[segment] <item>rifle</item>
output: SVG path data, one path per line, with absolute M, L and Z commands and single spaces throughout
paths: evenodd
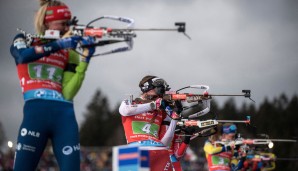
M 273 148 L 273 142 L 289 142 L 296 143 L 297 141 L 298 140 L 286 139 L 251 139 L 237 138 L 236 140 L 230 141 L 216 141 L 215 144 L 230 145 L 240 146 L 241 145 L 267 145 L 270 147 L 268 148 Z
M 224 95 L 208 94 L 209 86 L 205 85 L 191 85 L 171 92 L 169 91 L 165 93 L 162 98 L 167 102 L 167 106 L 165 106 L 165 110 L 170 118 L 172 112 L 175 111 L 181 117 L 175 118 L 171 118 L 178 121 L 176 126 L 185 127 L 196 127 L 201 130 L 192 135 L 196 137 L 199 136 L 209 136 L 217 132 L 211 131 L 220 123 L 228 122 L 237 123 L 241 123 L 250 124 L 250 116 L 247 116 L 247 120 L 218 120 L 214 119 L 204 120 L 193 120 L 196 118 L 207 114 L 210 110 L 210 101 L 212 98 L 212 96 L 242 96 L 250 98 L 250 90 L 245 90 L 241 91 L 245 94 L 238 95 L 234 94 L 230 95 Z M 178 106 L 177 108 L 177 104 L 181 104 L 182 101 L 189 103 L 196 102 L 202 103 L 204 107 L 201 111 L 194 113 L 187 117 L 182 117 L 181 114 L 183 111 L 192 107 Z M 201 94 L 197 94 L 187 93 L 180 94 L 179 91 L 189 88 L 193 88 L 203 90 L 205 91 Z M 144 103 L 148 103 L 154 100 L 145 101 L 141 99 L 137 99 L 133 101 L 137 101 L 141 100 Z M 132 103 L 133 96 L 130 94 L 130 102 Z
M 91 36 L 96 38 L 103 39 L 91 45 L 81 47 L 83 48 L 90 46 L 101 46 L 123 42 L 127 44 L 127 46 L 119 47 L 115 49 L 105 52 L 99 53 L 92 56 L 100 56 L 115 53 L 127 51 L 132 50 L 133 46 L 133 40 L 136 36 L 135 31 L 176 31 L 183 34 L 190 39 L 190 37 L 185 33 L 186 27 L 185 22 L 176 22 L 175 24 L 178 28 L 143 28 L 134 28 L 134 20 L 130 18 L 106 15 L 95 19 L 91 21 L 86 25 L 78 25 L 76 18 L 73 19 L 70 25 L 74 25 L 73 30 L 73 35 L 84 36 Z M 121 22 L 127 24 L 126 28 L 117 28 L 99 27 L 95 27 L 91 25 L 103 19 L 107 19 Z
M 249 117 L 248 115 L 246 120 L 219 120 L 211 119 L 202 121 L 198 120 L 191 120 L 185 119 L 181 119 L 181 121 L 177 122 L 177 125 L 182 126 L 187 126 L 185 127 L 192 126 L 196 126 L 200 128 L 203 128 L 211 126 L 218 125 L 220 123 L 228 123 L 226 122 L 233 123 L 241 123 L 250 124 L 250 115 Z
M 192 135 L 191 136 L 191 140 L 197 137 L 207 137 L 217 133 L 217 127 L 219 123 L 239 123 L 250 124 L 250 115 L 249 117 L 248 115 L 246 120 L 218 120 L 214 119 L 202 120 L 194 120 L 182 119 L 177 122 L 177 126 L 182 127 L 195 127 L 199 129 L 200 130 Z M 182 136 L 188 136 L 186 135 L 179 135 Z
M 208 89 L 209 91 L 209 86 L 205 85 L 191 85 L 179 89 L 175 91 L 168 91 L 163 97 L 164 100 L 169 101 L 180 101 L 189 103 L 196 102 L 202 103 L 204 107 L 204 109 L 198 112 L 192 114 L 187 117 L 187 118 L 191 119 L 199 117 L 204 115 L 210 112 L 210 100 L 211 100 L 213 96 L 242 96 L 246 98 L 248 98 L 254 102 L 255 101 L 251 99 L 251 91 L 249 90 L 242 90 L 242 93 L 244 94 L 209 94 Z M 203 90 L 203 93 L 196 94 L 192 93 L 180 93 L 181 90 L 190 89 L 192 89 L 190 88 Z M 185 110 L 193 107 L 195 106 L 190 106 L 192 107 L 184 107 L 183 110 Z
M 121 17 L 115 16 L 105 15 L 95 19 L 91 21 L 86 25 L 78 24 L 78 19 L 75 17 L 67 24 L 72 27 L 70 28 L 72 35 L 77 36 L 86 37 L 90 36 L 95 38 L 97 40 L 94 44 L 86 45 L 81 45 L 78 47 L 79 49 L 84 48 L 101 46 L 110 45 L 118 43 L 125 43 L 127 46 L 121 46 L 111 50 L 93 55 L 94 56 L 101 56 L 121 52 L 132 50 L 133 46 L 133 40 L 136 36 L 136 31 L 176 31 L 183 34 L 190 39 L 190 37 L 185 33 L 186 27 L 186 22 L 176 22 L 175 25 L 178 28 L 146 28 L 142 29 L 134 28 L 134 20 L 126 17 Z M 26 38 L 26 42 L 27 46 L 31 46 L 34 38 L 49 40 L 60 39 L 60 34 L 58 30 L 47 30 L 45 35 L 30 34 L 19 28 L 17 30 L 24 34 Z M 121 22 L 127 24 L 125 28 L 119 28 L 97 27 L 93 26 L 94 23 L 103 19 L 107 19 Z M 77 53 L 82 54 L 76 50 Z
M 249 90 L 242 90 L 242 92 L 243 94 L 208 94 L 209 86 L 203 85 L 189 85 L 191 86 L 184 87 L 180 89 L 178 89 L 175 93 L 171 92 L 170 92 L 164 96 L 164 99 L 169 100 L 181 100 L 189 102 L 193 102 L 198 101 L 212 99 L 213 96 L 242 96 L 246 98 L 248 98 L 252 101 L 255 102 L 255 101 L 251 99 L 251 91 Z M 189 88 L 203 89 L 205 91 L 201 94 L 183 93 L 179 93 L 179 91 Z
M 101 38 L 105 36 L 116 38 L 125 38 L 129 37 L 133 38 L 137 36 L 136 35 L 135 31 L 177 31 L 184 34 L 184 35 L 190 39 L 192 39 L 185 33 L 186 27 L 186 26 L 185 22 L 176 22 L 175 25 L 179 28 L 134 28 L 134 20 L 130 18 L 125 17 L 121 17 L 108 15 L 103 16 L 95 19 L 91 21 L 86 25 L 77 24 L 78 20 L 77 21 L 75 16 L 70 23 L 70 25 L 74 25 L 73 31 L 75 35 L 84 36 L 89 36 Z M 91 26 L 94 22 L 105 19 L 108 19 L 118 21 L 129 24 L 126 27 L 128 28 L 115 28 L 101 27 L 97 27 Z

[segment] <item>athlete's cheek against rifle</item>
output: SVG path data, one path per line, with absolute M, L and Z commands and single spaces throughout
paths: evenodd
M 69 21 L 67 20 L 59 20 L 55 21 L 51 21 L 45 24 L 47 28 L 47 29 L 52 30 L 59 30 L 60 32 L 60 34 L 61 36 L 65 34 L 69 29 Z
M 151 90 L 147 92 L 146 91 L 146 95 L 151 96 L 157 96 L 156 91 L 153 89 Z
M 155 87 L 155 88 L 147 92 L 146 93 L 147 96 L 153 98 L 161 97 L 159 98 L 161 98 L 165 92 L 165 88 L 163 87 Z

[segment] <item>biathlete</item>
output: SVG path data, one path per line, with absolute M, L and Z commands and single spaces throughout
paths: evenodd
M 119 108 L 119 112 L 122 118 L 122 122 L 124 129 L 127 142 L 130 145 L 136 145 L 150 147 L 160 147 L 161 150 L 156 151 L 152 152 L 151 160 L 150 169 L 155 170 L 164 170 L 165 168 L 168 170 L 172 170 L 171 162 L 170 162 L 168 150 L 166 146 L 163 142 L 167 141 L 171 141 L 172 139 L 168 134 L 161 139 L 160 134 L 161 126 L 164 121 L 166 121 L 167 116 L 165 103 L 162 98 L 166 91 L 169 90 L 169 86 L 166 81 L 162 79 L 155 76 L 147 75 L 140 81 L 139 86 L 142 92 L 140 97 L 131 102 L 128 100 L 123 100 Z
M 234 140 L 237 129 L 236 125 L 228 123 L 227 123 L 222 126 L 222 129 L 218 127 L 218 133 L 209 137 L 209 139 L 205 142 L 204 149 L 206 156 L 207 161 L 208 163 L 208 167 L 210 171 L 234 171 L 239 170 L 243 167 L 243 163 L 245 159 L 245 156 L 241 156 L 241 157 L 240 161 L 234 157 L 238 157 L 238 154 L 235 149 L 235 145 L 232 144 L 228 145 L 222 145 L 218 143 L 215 142 L 218 141 L 222 141 L 229 142 Z
M 50 139 L 52 143 L 54 153 L 61 171 L 80 171 L 80 150 L 78 125 L 76 119 L 72 100 L 80 88 L 84 79 L 88 63 L 95 50 L 93 47 L 83 50 L 84 56 L 83 55 L 80 62 L 80 56 L 70 49 L 75 49 L 79 41 L 87 45 L 93 43 L 93 38 L 84 39 L 76 36 L 71 37 L 69 34 L 69 22 L 71 18 L 71 12 L 65 4 L 59 1 L 44 0 L 40 0 L 40 7 L 36 14 L 35 23 L 35 27 L 38 34 L 45 34 L 46 30 L 58 31 L 60 36 L 67 35 L 69 37 L 56 40 L 33 39 L 32 44 L 28 45 L 24 34 L 20 34 L 16 35 L 11 46 L 10 51 L 16 63 L 18 75 L 24 99 L 23 119 L 19 129 L 14 166 L 14 171 L 32 171 L 36 169 L 40 158 L 46 146 L 48 139 Z

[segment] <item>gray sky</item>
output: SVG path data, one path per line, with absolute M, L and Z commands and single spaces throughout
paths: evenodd
M 207 0 L 146 0 L 111 0 L 107 1 L 99 0 L 80 1 L 76 0 L 64 0 L 79 19 L 81 24 L 86 24 L 92 19 L 105 15 L 125 16 L 135 19 L 135 28 L 174 28 L 174 22 L 183 21 L 187 23 L 186 30 L 193 40 L 189 40 L 184 36 L 175 32 L 138 32 L 134 43 L 134 47 L 132 51 L 92 59 L 83 85 L 75 100 L 76 115 L 79 123 L 83 121 L 83 114 L 86 106 L 90 101 L 96 89 L 100 89 L 108 98 L 112 108 L 129 94 L 139 95 L 138 82 L 144 75 L 153 74 L 163 78 L 168 82 L 173 90 L 189 85 L 198 84 L 210 85 L 210 93 L 237 93 L 244 89 L 251 89 L 253 98 L 258 106 L 267 96 L 271 99 L 284 92 L 290 97 L 297 92 L 298 82 L 298 62 L 297 58 L 298 50 L 298 1 L 292 0 Z M 37 0 L 10 0 L 5 2 L 1 0 L 1 39 L 0 49 L 2 55 L 0 65 L 1 92 L 0 101 L 0 121 L 3 123 L 7 138 L 15 142 L 22 117 L 23 100 L 14 61 L 10 54 L 9 49 L 13 38 L 17 33 L 16 28 L 21 28 L 34 34 L 33 23 L 33 17 L 38 7 Z M 241 98 L 236 98 L 237 103 L 250 102 Z M 221 104 L 226 98 L 215 98 Z

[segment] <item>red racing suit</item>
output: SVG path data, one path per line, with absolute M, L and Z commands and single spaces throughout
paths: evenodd
M 121 104 L 119 108 L 119 112 L 122 116 L 122 123 L 124 128 L 126 139 L 128 144 L 133 144 L 133 145 L 137 144 L 143 146 L 155 146 L 164 148 L 164 150 L 156 151 L 151 151 L 150 154 L 155 156 L 153 161 L 151 161 L 152 165 L 149 166 L 153 170 L 166 170 L 171 171 L 172 167 L 166 146 L 162 142 L 160 139 L 160 132 L 162 123 L 165 119 L 167 115 L 165 111 L 161 110 L 152 109 L 151 104 L 149 103 L 137 103 L 135 102 L 131 103 L 127 100 L 124 100 Z M 158 157 L 162 158 L 164 160 L 158 160 Z
M 122 116 L 122 123 L 124 128 L 126 139 L 128 144 L 134 142 L 146 140 L 153 140 L 153 141 L 161 143 L 160 139 L 159 138 L 160 127 L 162 122 L 166 117 L 166 113 L 164 111 L 160 110 L 152 110 L 150 106 L 150 104 L 144 104 L 138 103 L 128 104 L 128 101 L 123 101 L 119 109 L 119 111 Z

